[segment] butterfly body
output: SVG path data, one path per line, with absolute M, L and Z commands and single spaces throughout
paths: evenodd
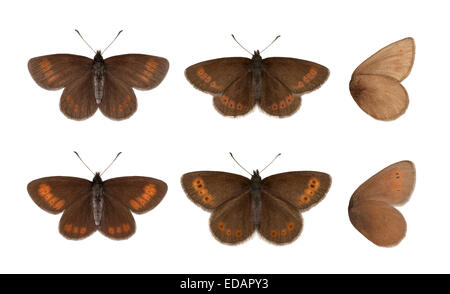
M 181 181 L 184 190 L 191 200 L 205 209 L 212 212 L 210 219 L 210 228 L 214 236 L 223 243 L 234 244 L 244 241 L 252 235 L 254 231 L 258 231 L 265 239 L 278 244 L 283 244 L 291 242 L 300 234 L 303 224 L 302 218 L 299 210 L 304 211 L 323 199 L 331 184 L 331 179 L 328 174 L 310 171 L 304 171 L 290 172 L 273 175 L 262 179 L 257 169 L 250 179 L 236 174 L 216 171 L 201 171 L 188 173 L 183 175 Z
M 135 176 L 114 178 L 103 181 L 99 173 L 96 173 L 92 181 L 80 178 L 60 176 L 48 177 L 37 179 L 29 183 L 27 187 L 28 193 L 37 205 L 48 212 L 55 214 L 63 212 L 59 225 L 59 231 L 65 238 L 76 240 L 83 239 L 98 230 L 107 237 L 118 240 L 128 238 L 135 233 L 136 227 L 134 218 L 130 211 L 138 214 L 147 212 L 157 206 L 166 194 L 167 186 L 163 181 L 154 178 Z
M 93 61 L 92 71 L 93 73 L 93 82 L 95 99 L 97 104 L 100 104 L 102 100 L 103 96 L 104 88 L 104 82 L 105 78 L 104 75 L 105 67 L 104 60 L 102 56 L 100 51 L 97 51 Z
M 263 59 L 257 49 L 251 59 L 240 57 L 219 58 L 198 63 L 188 67 L 185 71 L 186 78 L 196 88 L 209 94 L 213 95 L 213 102 L 217 111 L 226 116 L 237 116 L 246 114 L 257 105 L 265 112 L 271 115 L 282 117 L 289 116 L 299 109 L 301 102 L 301 95 L 312 91 L 320 87 L 328 79 L 329 72 L 326 67 L 309 61 L 292 58 L 278 57 L 267 58 Z

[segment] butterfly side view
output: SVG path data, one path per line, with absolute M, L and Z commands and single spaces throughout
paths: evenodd
M 109 46 L 104 51 L 96 51 L 88 44 L 95 53 L 94 59 L 70 54 L 56 54 L 37 57 L 30 59 L 28 63 L 29 72 L 36 83 L 43 88 L 49 90 L 56 90 L 64 88 L 60 101 L 60 109 L 64 115 L 71 119 L 82 120 L 89 118 L 100 108 L 101 112 L 107 117 L 114 120 L 121 120 L 129 118 L 137 109 L 137 100 L 133 88 L 141 90 L 151 90 L 160 84 L 168 72 L 169 63 L 165 58 L 141 54 L 128 54 L 114 56 L 104 59 L 102 55 Z
M 266 240 L 278 244 L 290 243 L 298 237 L 301 232 L 303 225 L 301 213 L 312 207 L 324 198 L 331 184 L 331 178 L 328 174 L 314 171 L 298 171 L 276 174 L 262 179 L 259 171 L 255 169 L 250 179 L 236 174 L 218 171 L 197 171 L 184 174 L 181 179 L 182 187 L 189 198 L 195 203 L 206 210 L 212 212 L 210 219 L 210 228 L 214 236 L 221 242 L 228 244 L 235 244 L 245 241 L 257 230 Z
M 29 183 L 27 187 L 28 192 L 34 202 L 42 209 L 53 214 L 63 213 L 59 223 L 59 232 L 68 239 L 77 240 L 85 238 L 98 230 L 104 235 L 112 239 L 120 240 L 129 238 L 136 232 L 136 226 L 134 218 L 130 211 L 139 214 L 145 213 L 157 206 L 168 191 L 166 183 L 160 180 L 148 177 L 134 176 L 113 178 L 103 181 L 100 173 L 95 173 L 92 181 L 75 177 L 57 176 L 40 178 Z
M 300 59 L 280 57 L 262 58 L 260 54 L 268 48 L 279 36 L 261 52 L 257 50 L 253 54 L 246 49 L 236 41 L 242 48 L 252 55 L 252 59 L 240 57 L 219 58 L 198 63 L 188 67 L 185 71 L 186 78 L 194 87 L 213 96 L 213 102 L 217 111 L 225 116 L 238 116 L 246 114 L 258 104 L 263 111 L 270 115 L 282 117 L 290 116 L 298 110 L 301 104 L 301 95 L 317 89 L 326 81 L 329 75 L 329 70 L 320 64 Z
M 406 89 L 400 84 L 410 73 L 414 62 L 415 54 L 415 44 L 413 38 L 406 38 L 389 45 L 380 50 L 359 65 L 353 73 L 349 86 L 351 95 L 360 108 L 375 119 L 385 121 L 394 120 L 404 114 L 409 104 L 409 98 Z
M 380 171 L 365 182 L 355 191 L 350 200 L 348 208 L 348 212 L 350 220 L 354 227 L 371 242 L 379 246 L 389 247 L 397 245 L 406 235 L 407 224 L 402 214 L 392 206 L 402 205 L 408 201 L 414 189 L 416 174 L 414 164 L 410 161 L 402 161 L 391 165 Z

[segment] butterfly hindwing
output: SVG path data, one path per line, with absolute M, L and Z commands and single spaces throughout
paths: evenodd
M 91 183 L 90 181 L 84 179 L 73 177 L 67 177 L 58 176 L 54 177 L 47 177 L 34 180 L 28 184 L 27 189 L 30 196 L 37 205 L 48 212 L 56 214 L 64 210 L 80 199 L 86 198 L 90 195 Z
M 222 58 L 210 60 L 198 63 L 189 67 L 185 71 L 185 75 L 188 80 L 195 88 L 213 95 L 217 95 L 223 93 L 232 83 L 246 75 L 250 69 L 250 59 L 241 57 L 231 57 L 229 58 Z
M 94 220 L 92 206 L 92 197 L 85 197 L 80 199 L 79 199 L 65 210 L 60 220 L 59 225 L 59 230 L 61 234 L 65 237 L 69 239 L 76 240 L 82 239 L 87 237 L 97 230 Z
M 141 54 L 126 54 L 110 57 L 105 60 L 105 66 L 107 73 L 122 81 L 130 87 L 142 90 L 149 90 L 154 88 L 160 84 L 167 74 L 169 67 L 169 63 L 167 59 L 160 57 Z
M 397 244 L 402 240 L 406 233 L 406 221 L 400 212 L 391 205 L 402 205 L 409 199 L 414 188 L 415 180 L 415 171 L 414 164 L 409 161 L 402 161 L 391 165 L 376 174 L 364 183 L 355 191 L 350 200 L 348 210 L 350 220 L 354 227 L 373 243 L 380 246 L 392 246 Z
M 213 100 L 216 110 L 222 114 L 226 116 L 234 116 L 243 115 L 247 113 L 252 110 L 255 104 L 255 99 L 253 95 L 252 88 L 252 73 L 248 72 L 225 89 L 223 93 L 219 95 L 215 95 Z
M 409 75 L 413 65 L 415 53 L 415 47 L 413 38 L 407 38 L 391 44 L 385 47 L 370 57 L 355 69 L 349 85 L 350 91 L 353 98 L 360 108 L 368 114 L 376 119 L 386 121 L 395 119 L 402 115 L 407 109 L 409 102 L 408 94 L 400 83 L 404 79 Z
M 136 213 L 144 213 L 156 207 L 164 197 L 167 191 L 167 184 L 160 180 L 148 177 L 131 176 L 129 177 L 120 177 L 106 180 L 103 184 L 103 191 L 106 197 L 112 198 L 118 201 L 129 209 Z
M 291 242 L 297 238 L 302 229 L 303 223 L 301 215 L 297 208 L 288 203 L 277 198 L 269 194 L 263 190 L 261 197 L 261 222 L 258 231 L 265 239 L 278 244 L 282 244 Z
M 267 72 L 263 70 L 262 74 L 262 86 L 260 106 L 262 110 L 271 115 L 282 117 L 291 115 L 296 112 L 299 108 L 301 104 L 301 98 L 299 95 L 295 95 L 282 83 L 278 79 Z
M 250 196 L 250 192 L 247 192 L 222 204 L 214 210 L 210 218 L 210 229 L 216 238 L 223 243 L 234 244 L 244 241 L 253 234 L 255 227 L 252 220 L 252 201 Z
M 64 90 L 60 100 L 60 108 L 61 112 L 69 118 L 76 120 L 82 120 L 86 119 L 90 117 L 97 111 L 98 107 L 95 98 L 94 92 L 93 79 L 90 74 L 86 74 L 75 81 L 69 84 Z
M 48 90 L 56 90 L 67 86 L 81 77 L 85 75 L 90 75 L 90 71 L 92 64 L 92 59 L 82 56 L 67 54 L 55 54 L 53 55 L 49 55 L 37 57 L 30 59 L 28 63 L 28 68 L 32 77 L 38 85 Z
M 314 171 L 299 171 L 297 172 L 289 172 L 277 174 L 267 177 L 262 180 L 262 189 L 270 195 L 287 202 L 298 209 L 304 210 L 308 209 L 323 199 L 330 188 L 331 182 L 331 178 L 328 174 Z
M 319 64 L 309 61 L 294 58 L 278 57 L 269 58 L 263 59 L 263 70 L 269 73 L 273 77 L 277 78 L 292 94 L 303 94 L 318 89 L 328 78 L 329 74 L 329 70 L 325 67 Z
M 106 116 L 111 119 L 117 120 L 121 120 L 126 119 L 133 115 L 137 109 L 137 100 L 134 92 L 132 88 L 124 82 L 113 75 L 106 72 L 105 74 L 104 95 L 102 100 L 99 106 L 102 113 Z
M 185 192 L 193 202 L 208 210 L 216 208 L 226 201 L 242 195 L 250 191 L 250 180 L 247 178 L 236 174 L 214 171 L 199 171 L 185 174 L 182 176 L 181 181 L 182 186 Z
M 106 236 L 112 239 L 120 240 L 128 238 L 134 234 L 136 230 L 136 226 L 134 218 L 131 213 L 128 207 L 127 207 L 113 197 L 106 196 L 104 199 L 104 209 L 99 229 L 100 232 Z

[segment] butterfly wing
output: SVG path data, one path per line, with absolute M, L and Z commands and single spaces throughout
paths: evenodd
M 188 197 L 195 203 L 199 205 L 204 209 L 211 210 L 218 207 L 222 204 L 229 200 L 240 196 L 249 192 L 250 190 L 250 180 L 247 178 L 236 174 L 214 171 L 198 171 L 184 174 L 181 179 L 181 183 L 184 190 Z
M 69 54 L 55 54 L 53 55 L 49 55 L 37 57 L 30 59 L 28 63 L 28 68 L 32 77 L 38 85 L 47 90 L 56 90 L 65 87 L 71 83 L 84 75 L 89 75 L 93 61 L 87 57 Z
M 210 228 L 214 236 L 221 242 L 229 244 L 236 244 L 242 242 L 252 235 L 255 229 L 252 219 L 252 203 L 250 195 L 250 191 L 249 191 L 220 205 L 213 212 L 210 218 Z
M 67 177 L 58 176 L 54 177 L 46 177 L 34 180 L 27 185 L 27 189 L 29 194 L 35 203 L 41 208 L 48 212 L 55 214 L 59 213 L 69 207 L 74 203 L 81 199 L 88 198 L 91 190 L 91 182 L 85 179 L 73 177 Z
M 92 207 L 92 201 L 91 197 L 86 197 L 79 199 L 65 210 L 60 220 L 59 225 L 59 230 L 62 235 L 67 238 L 73 240 L 78 240 L 83 239 L 87 237 L 97 230 L 97 228 L 95 225 Z
M 408 76 L 413 66 L 415 54 L 415 46 L 413 38 L 406 38 L 389 45 L 380 50 L 357 67 L 352 76 L 349 87 L 352 96 L 361 109 L 376 119 L 383 120 L 392 120 L 397 118 L 405 112 L 409 103 L 408 95 L 406 91 L 399 83 Z
M 298 171 L 294 172 L 289 172 L 272 175 L 262 180 L 262 190 L 269 195 L 282 200 L 303 211 L 307 210 L 316 204 L 324 198 L 330 187 L 331 183 L 331 178 L 328 174 L 314 171 Z
M 91 74 L 85 74 L 76 80 L 67 85 L 67 86 L 64 90 L 60 100 L 60 108 L 61 112 L 69 118 L 76 120 L 83 120 L 88 118 L 92 116 L 97 110 L 98 106 L 96 103 L 94 92 L 93 78 Z
M 121 201 L 117 200 L 113 197 L 106 196 L 104 199 L 104 208 L 102 217 L 99 229 L 101 233 L 108 237 L 112 239 L 121 240 L 126 239 L 133 235 L 136 230 L 136 226 L 135 221 L 128 207 L 125 206 Z
M 415 171 L 414 164 L 409 161 L 402 161 L 387 167 L 369 179 L 358 188 L 351 197 L 348 209 L 349 218 L 354 227 L 373 243 L 380 246 L 392 246 L 397 244 L 402 240 L 406 233 L 406 222 L 400 212 L 391 205 L 403 204 L 408 201 L 415 185 Z
M 133 176 L 129 177 L 122 177 L 110 179 L 103 182 L 103 190 L 105 196 L 120 202 L 120 204 L 130 209 L 134 212 L 139 214 L 147 212 L 157 206 L 164 197 L 167 191 L 167 184 L 160 180 L 148 177 Z
M 261 221 L 257 231 L 266 239 L 277 244 L 283 244 L 291 242 L 298 237 L 302 229 L 303 223 L 301 215 L 296 207 L 269 194 L 263 190 L 261 196 Z
M 109 118 L 115 120 L 121 120 L 126 119 L 133 115 L 137 109 L 137 100 L 134 92 L 132 88 L 123 81 L 115 76 L 106 71 L 105 74 L 104 95 L 100 104 L 100 109 L 103 114 Z
M 160 57 L 141 54 L 127 54 L 123 55 L 118 55 L 105 59 L 105 67 L 107 74 L 111 75 L 120 80 L 130 87 L 142 90 L 149 90 L 154 88 L 160 84 L 167 74 L 169 67 L 169 63 L 167 59 Z

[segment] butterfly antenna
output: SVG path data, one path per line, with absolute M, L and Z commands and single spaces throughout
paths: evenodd
M 120 30 L 116 36 L 113 40 L 102 52 L 102 54 L 110 47 L 122 32 L 124 30 Z
M 279 154 L 277 154 L 273 160 L 264 168 L 259 172 L 261 173 L 275 161 L 281 154 L 280 152 Z
M 91 170 L 91 173 L 95 175 L 95 174 L 86 164 L 81 158 L 77 152 L 75 150 L 74 152 L 83 164 L 87 167 L 90 172 Z
M 236 160 L 231 152 L 229 152 L 230 155 L 235 162 L 245 171 L 251 176 L 253 175 L 249 172 Z
M 267 47 L 263 49 L 260 53 L 262 53 L 272 45 L 280 36 L 279 34 Z
M 251 55 L 253 55 L 253 54 L 239 43 L 233 34 L 231 35 L 232 37 L 238 45 Z
M 95 53 L 97 52 L 89 45 L 90 44 L 85 41 L 87 40 L 85 40 L 77 29 L 75 29 L 76 32 L 81 38 L 90 49 Z
M 114 159 L 108 166 L 100 175 L 102 176 L 110 167 L 116 160 L 119 156 L 121 153 L 122 152 L 119 152 Z

